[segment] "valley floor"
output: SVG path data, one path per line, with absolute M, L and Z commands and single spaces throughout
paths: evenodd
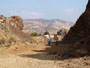
M 22 46 L 18 46 L 7 48 L 0 48 L 0 68 L 90 68 L 90 57 L 88 56 L 87 56 L 76 58 L 62 59 L 64 60 L 57 59 L 60 58 L 56 55 L 51 55 L 49 54 L 54 51 L 55 50 L 51 48 L 51 46 L 41 45 L 30 45 L 32 46 L 26 45 L 28 46 L 23 45 Z M 57 46 L 54 47 L 56 51 L 57 50 L 58 50 L 59 47 Z M 50 52 L 50 53 L 48 53 L 46 52 Z M 62 47 L 61 48 L 62 50 Z

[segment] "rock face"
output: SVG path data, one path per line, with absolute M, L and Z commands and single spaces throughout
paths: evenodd
M 65 36 L 68 32 L 68 30 L 63 28 L 57 32 L 57 35 Z
M 10 17 L 9 19 L 7 19 L 9 23 L 10 24 L 14 27 L 19 29 L 22 30 L 24 26 L 22 18 L 21 18 L 18 16 L 14 16 Z
M 85 39 L 89 37 L 90 35 L 90 0 L 88 0 L 88 3 L 85 11 L 79 18 L 74 26 L 72 27 L 71 28 L 67 35 L 64 37 L 63 42 L 66 43 L 74 44 L 75 43 L 80 42 L 80 41 Z
M 5 45 L 8 46 L 13 44 L 11 43 L 15 44 L 22 43 L 30 43 L 35 41 L 29 36 L 29 35 L 24 33 L 23 31 L 22 33 L 23 25 L 23 20 L 18 16 L 13 16 L 9 18 L 8 18 L 4 16 L 0 16 L 0 47 L 1 45 Z

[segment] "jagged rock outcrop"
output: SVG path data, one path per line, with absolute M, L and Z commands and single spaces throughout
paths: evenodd
M 57 35 L 65 36 L 68 32 L 68 30 L 64 28 L 63 28 L 57 32 Z
M 23 31 L 22 33 L 23 25 L 23 20 L 18 16 L 13 16 L 9 18 L 2 16 L 0 16 L 0 45 L 3 45 L 1 44 L 6 45 L 11 45 L 13 41 L 14 44 L 19 43 L 30 43 L 35 41 L 29 36 L 29 35 L 24 33 Z
M 24 26 L 22 18 L 21 18 L 18 16 L 13 16 L 9 18 L 8 17 L 7 21 L 10 25 L 21 30 L 22 30 Z
M 85 11 L 79 18 L 74 26 L 72 27 L 71 28 L 67 35 L 65 36 L 62 42 L 67 43 L 74 44 L 81 41 L 81 40 L 85 40 L 84 39 L 89 37 L 90 35 L 90 0 L 88 0 L 88 3 Z
M 22 30 L 24 26 L 22 18 L 18 16 L 13 16 L 8 18 L 2 15 L 0 17 L 0 23 L 4 25 L 6 28 L 7 26 L 9 30 L 9 26 L 10 28 L 11 26 L 20 30 Z
M 68 45 L 69 48 L 71 48 L 71 50 L 69 49 L 68 48 L 62 56 L 63 58 L 72 57 L 70 56 L 75 57 L 79 57 L 87 55 L 90 55 L 90 0 L 88 0 L 88 3 L 85 11 L 79 18 L 74 26 L 72 27 L 71 28 L 67 35 L 66 35 L 62 41 L 62 42 L 68 44 L 72 44 L 70 46 Z

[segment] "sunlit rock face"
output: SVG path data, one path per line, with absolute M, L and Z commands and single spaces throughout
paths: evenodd
M 12 26 L 21 30 L 22 30 L 24 26 L 22 18 L 18 16 L 13 16 L 8 19 L 6 20 L 10 23 L 8 24 L 12 24 L 10 25 Z
M 89 37 L 90 35 L 90 0 L 88 0 L 88 4 L 87 4 L 85 12 L 81 15 L 74 26 L 72 27 L 71 28 L 67 35 L 66 35 L 62 41 L 65 43 L 68 43 L 73 44 L 85 39 Z

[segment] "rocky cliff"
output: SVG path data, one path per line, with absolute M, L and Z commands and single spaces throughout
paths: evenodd
M 88 3 L 85 11 L 79 18 L 74 26 L 72 27 L 71 28 L 67 35 L 66 35 L 62 41 L 62 42 L 67 44 L 68 46 L 68 44 L 71 45 L 67 47 L 71 48 L 71 51 L 70 49 L 66 50 L 65 54 L 63 54 L 63 57 L 72 57 L 70 56 L 75 57 L 79 57 L 87 55 L 90 55 L 90 0 L 88 0 Z
M 68 43 L 72 44 L 82 41 L 80 40 L 84 40 L 84 39 L 89 37 L 90 35 L 90 0 L 88 0 L 88 3 L 85 11 L 79 18 L 74 26 L 70 28 L 70 30 L 66 36 L 64 37 L 63 41 L 64 43 Z
M 7 45 L 7 46 L 18 43 L 24 43 L 29 42 L 27 43 L 32 42 L 33 42 L 33 39 L 29 36 L 26 34 L 22 32 L 23 26 L 23 20 L 18 16 L 13 16 L 9 18 L 2 16 L 0 16 L 0 46 L 3 45 Z

